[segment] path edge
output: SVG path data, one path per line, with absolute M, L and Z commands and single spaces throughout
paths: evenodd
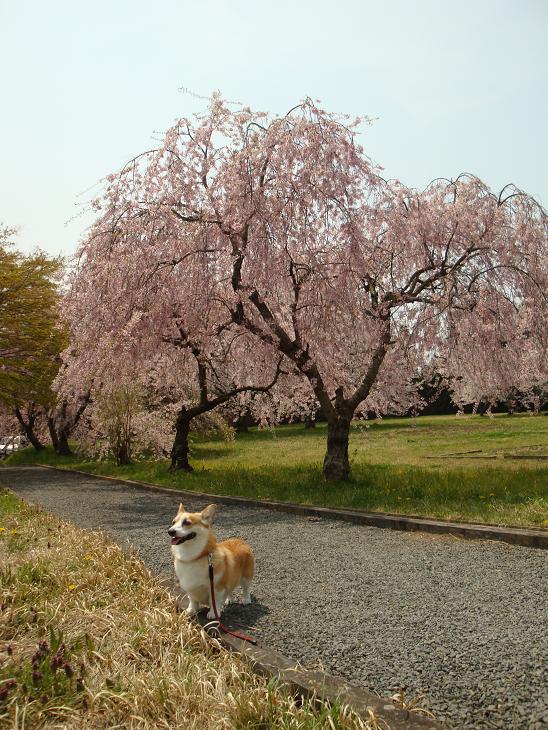
M 325 700 L 332 704 L 339 703 L 349 707 L 364 719 L 368 719 L 370 712 L 374 713 L 376 719 L 381 721 L 383 730 L 415 730 L 423 728 L 433 730 L 444 730 L 447 726 L 425 715 L 399 707 L 389 698 L 374 694 L 341 678 L 319 670 L 311 670 L 300 666 L 298 662 L 268 647 L 254 645 L 223 633 L 219 633 L 213 629 L 215 638 L 224 648 L 245 658 L 254 672 L 263 676 L 277 679 L 295 696 Z M 174 596 L 178 611 L 182 611 L 186 606 L 186 596 L 174 578 L 163 578 L 160 583 Z M 213 623 L 203 618 L 198 622 L 203 626 Z
M 10 468 L 33 466 L 64 472 L 72 473 L 120 483 L 139 488 L 171 494 L 176 498 L 182 495 L 194 498 L 202 498 L 206 501 L 259 508 L 299 515 L 338 520 L 386 529 L 393 529 L 403 531 L 419 531 L 437 534 L 445 534 L 467 539 L 497 540 L 507 543 L 531 548 L 548 549 L 548 531 L 525 528 L 503 527 L 470 523 L 444 521 L 386 513 L 375 513 L 274 501 L 207 493 L 189 490 L 172 488 L 144 482 L 116 477 L 95 474 L 79 470 L 43 464 L 21 464 Z

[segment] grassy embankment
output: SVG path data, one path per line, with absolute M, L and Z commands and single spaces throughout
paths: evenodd
M 113 464 L 92 462 L 81 457 L 59 458 L 50 451 L 39 453 L 29 450 L 13 455 L 9 463 L 47 463 L 76 468 L 92 473 L 117 476 L 192 490 L 313 504 L 499 524 L 544 527 L 548 526 L 548 418 L 523 415 L 510 417 L 450 416 L 422 417 L 415 419 L 385 419 L 380 422 L 354 423 L 350 445 L 353 478 L 347 483 L 324 484 L 321 477 L 321 467 L 326 441 L 325 423 L 307 431 L 301 425 L 277 427 L 275 431 L 252 429 L 248 434 L 239 434 L 234 442 L 195 440 L 192 451 L 194 473 L 169 474 L 166 462 L 140 462 L 127 467 L 117 467 Z
M 345 708 L 307 701 L 297 702 L 274 684 L 254 675 L 244 661 L 228 653 L 175 609 L 174 601 L 137 559 L 131 559 L 99 533 L 81 530 L 18 500 L 13 494 L 3 490 L 0 495 L 0 589 L 2 597 L 0 616 L 0 728 L 111 728 L 138 729 L 183 727 L 189 730 L 242 728 L 349 729 L 378 729 L 374 718 L 364 722 Z

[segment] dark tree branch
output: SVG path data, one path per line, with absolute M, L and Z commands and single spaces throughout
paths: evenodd
M 390 315 L 389 313 L 383 317 L 383 323 L 380 341 L 373 353 L 369 366 L 362 381 L 351 397 L 346 401 L 353 414 L 356 409 L 360 404 L 369 394 L 374 384 L 381 366 L 385 358 L 390 341 L 391 328 L 390 324 Z

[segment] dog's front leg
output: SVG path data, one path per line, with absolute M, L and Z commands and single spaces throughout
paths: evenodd
M 189 595 L 189 604 L 185 611 L 185 612 L 188 616 L 192 616 L 198 613 L 200 605 L 199 602 L 195 601 L 192 596 Z
M 219 617 L 221 616 L 222 609 L 226 598 L 226 592 L 220 589 L 215 589 L 215 603 Z M 211 590 L 210 592 L 210 609 L 207 615 L 207 619 L 216 619 L 215 614 L 213 608 L 213 599 L 212 601 Z

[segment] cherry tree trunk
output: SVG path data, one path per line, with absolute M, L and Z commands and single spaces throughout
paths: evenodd
M 34 425 L 36 418 L 30 415 L 26 423 L 19 408 L 15 408 L 15 414 L 20 425 L 24 431 L 26 436 L 33 447 L 38 451 L 42 450 L 45 448 L 34 432 Z
M 51 417 L 48 417 L 48 428 L 53 448 L 55 452 L 57 452 L 59 441 L 54 421 Z
M 323 475 L 325 480 L 347 480 L 350 472 L 348 453 L 350 426 L 351 419 L 347 417 L 337 417 L 336 419 L 328 421 L 328 428 L 327 449 L 324 460 L 323 469 Z
M 32 446 L 38 451 L 42 450 L 45 448 L 38 438 L 34 433 L 32 426 L 28 427 L 24 427 L 24 430 L 27 437 Z
M 63 429 L 59 432 L 58 437 L 57 447 L 55 450 L 57 454 L 63 456 L 68 456 L 73 454 L 68 442 L 68 436 L 65 430 Z
M 118 442 L 115 449 L 115 456 L 116 462 L 118 466 L 130 465 L 132 463 L 131 461 L 129 447 L 127 442 L 125 439 L 121 438 Z
M 233 422 L 233 426 L 238 433 L 246 433 L 248 432 L 251 419 L 249 410 L 238 416 Z
M 48 426 L 53 448 L 56 454 L 63 456 L 68 456 L 73 454 L 68 442 L 68 436 L 66 427 L 58 428 L 53 417 L 48 417 Z
M 478 414 L 481 416 L 485 416 L 491 404 L 488 400 L 484 402 L 480 402 L 479 406 L 478 407 Z
M 190 472 L 194 470 L 188 461 L 189 449 L 188 439 L 192 417 L 189 416 L 187 411 L 184 407 L 179 413 L 176 422 L 176 431 L 174 441 L 171 452 L 171 465 L 170 470 L 175 471 L 182 470 Z

